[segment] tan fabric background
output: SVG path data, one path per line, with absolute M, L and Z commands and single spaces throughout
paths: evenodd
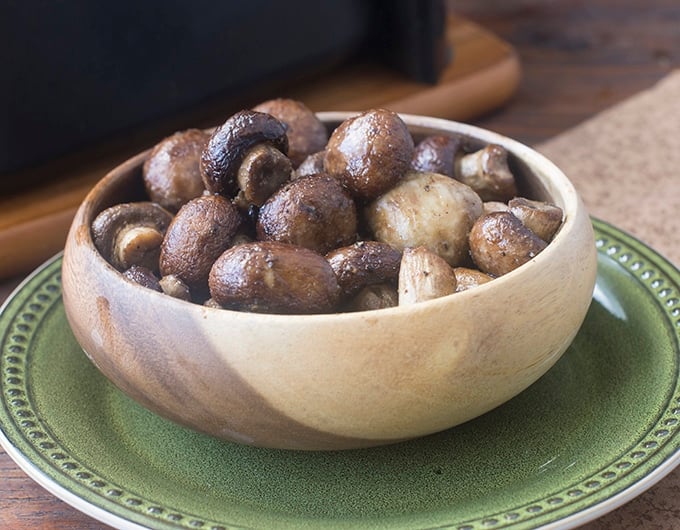
M 563 170 L 576 186 L 591 214 L 637 237 L 676 265 L 680 267 L 680 70 L 676 70 L 650 89 L 605 111 L 589 120 L 536 147 Z M 582 527 L 583 530 L 638 530 L 643 529 L 668 530 L 680 528 L 680 466 L 649 490 L 618 509 Z
M 676 70 L 652 88 L 603 112 L 589 120 L 536 147 L 563 170 L 576 186 L 591 214 L 637 237 L 674 263 L 680 266 L 680 70 Z

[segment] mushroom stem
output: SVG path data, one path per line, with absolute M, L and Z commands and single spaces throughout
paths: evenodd
M 124 267 L 127 268 L 133 265 L 140 265 L 148 268 L 154 270 L 158 268 L 158 261 L 160 253 L 160 247 L 164 236 L 159 230 L 152 226 L 130 226 L 120 231 L 116 239 L 115 249 L 117 261 Z
M 507 151 L 502 147 L 494 144 L 490 144 L 482 149 L 459 157 L 456 164 L 455 178 L 474 189 L 483 201 L 507 201 L 516 194 L 516 186 L 514 177 L 507 164 Z
M 408 248 L 403 251 L 399 275 L 398 290 L 398 305 L 404 305 L 417 303 L 430 300 L 456 292 L 457 282 L 454 271 L 442 257 L 422 246 L 415 248 Z
M 284 183 L 290 179 L 292 168 L 290 159 L 279 150 L 269 144 L 259 144 L 247 151 L 237 173 L 237 183 L 247 203 L 260 206 Z

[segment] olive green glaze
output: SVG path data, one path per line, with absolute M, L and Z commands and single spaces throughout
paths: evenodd
M 62 497 L 76 496 L 79 508 L 117 526 L 135 523 L 156 528 L 417 528 L 438 526 L 466 530 L 497 528 L 532 528 L 550 523 L 580 524 L 646 488 L 679 461 L 680 393 L 678 366 L 680 331 L 680 271 L 633 238 L 595 220 L 599 264 L 594 301 L 579 334 L 561 360 L 535 384 L 508 403 L 483 416 L 442 433 L 391 446 L 339 452 L 310 452 L 261 449 L 222 441 L 184 429 L 140 407 L 110 384 L 84 356 L 68 327 L 60 294 L 60 259 L 53 260 L 35 274 L 8 301 L 0 317 L 0 366 L 1 380 L 0 423 L 3 445 L 31 476 Z

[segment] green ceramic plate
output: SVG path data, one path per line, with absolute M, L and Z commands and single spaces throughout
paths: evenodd
M 31 477 L 64 500 L 96 518 L 118 527 L 199 528 L 401 528 L 442 527 L 463 530 L 577 526 L 606 512 L 637 495 L 671 470 L 680 459 L 680 393 L 678 371 L 680 348 L 680 272 L 652 250 L 609 225 L 594 220 L 599 256 L 599 271 L 593 304 L 574 343 L 552 370 L 522 394 L 486 415 L 446 432 L 387 447 L 343 452 L 310 453 L 259 449 L 223 442 L 183 429 L 141 408 L 108 383 L 85 357 L 68 328 L 60 295 L 60 260 L 58 256 L 33 274 L 5 304 L 0 317 L 1 441 L 6 450 Z

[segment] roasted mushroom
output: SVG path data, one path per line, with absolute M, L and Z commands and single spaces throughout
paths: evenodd
M 324 257 L 306 248 L 273 241 L 240 244 L 225 251 L 217 260 L 210 271 L 209 282 L 211 298 L 222 307 L 253 312 L 298 314 L 331 312 L 335 307 L 338 299 L 339 289 L 334 272 Z
M 178 132 L 164 139 L 155 146 L 143 166 L 143 179 L 147 193 L 152 201 L 157 203 L 172 212 L 176 212 L 180 207 L 191 199 L 200 196 L 205 188 L 199 168 L 201 154 L 207 143 L 210 135 L 203 131 L 196 129 L 190 129 L 185 131 Z
M 460 136 L 434 135 L 425 138 L 416 145 L 412 162 L 412 168 L 417 171 L 441 174 L 455 178 L 456 162 L 461 151 L 463 141 Z
M 160 292 L 162 291 L 158 278 L 155 275 L 149 268 L 138 265 L 133 265 L 123 272 L 123 276 L 128 279 L 144 287 Z
M 173 217 L 171 213 L 157 204 L 150 202 L 132 202 L 118 204 L 108 208 L 99 213 L 92 223 L 92 235 L 95 246 L 105 259 L 118 270 L 123 271 L 134 265 L 140 265 L 157 272 L 161 244 L 167 229 Z
M 325 171 L 324 168 L 325 150 L 310 155 L 297 167 L 291 176 L 291 179 L 294 179 L 322 173 Z
M 260 206 L 284 183 L 290 179 L 292 170 L 290 159 L 280 151 L 267 144 L 258 144 L 246 152 L 245 156 L 237 172 L 237 179 L 240 190 L 239 195 L 240 202 L 246 206 L 252 204 Z
M 398 296 L 397 287 L 390 283 L 368 285 L 359 291 L 347 306 L 347 311 L 365 311 L 382 309 L 398 306 Z
M 324 165 L 326 172 L 340 181 L 356 197 L 363 200 L 372 200 L 394 186 L 406 173 L 410 168 L 414 150 L 413 140 L 405 124 L 396 113 L 382 108 L 368 111 L 346 120 L 334 130 L 327 144 Z
M 468 235 L 473 224 L 482 212 L 482 202 L 476 193 L 468 186 L 448 177 L 434 173 L 410 172 L 393 188 L 368 205 L 363 211 L 370 229 L 376 240 L 386 243 L 400 251 L 410 247 L 424 246 L 441 256 L 452 266 L 466 264 L 468 257 Z
M 470 233 L 470 253 L 475 263 L 481 271 L 496 277 L 506 274 L 532 259 L 544 249 L 547 244 L 533 232 L 524 226 L 521 221 L 510 212 L 495 212 L 481 217 L 475 222 Z
M 398 286 L 398 297 L 399 305 L 413 304 L 430 300 L 456 292 L 457 281 L 453 270 L 444 259 L 423 246 L 415 248 L 408 248 L 404 250 L 400 266 Z
M 293 180 L 277 191 L 260 209 L 256 226 L 258 239 L 282 242 L 305 247 L 322 254 L 332 249 L 349 244 L 356 239 L 357 227 L 357 215 L 355 203 L 347 191 L 332 177 L 325 175 L 316 175 Z
M 211 266 L 220 254 L 228 248 L 240 224 L 240 217 L 236 208 L 228 199 L 218 195 L 209 195 L 193 199 L 181 208 L 168 228 L 160 253 L 160 272 L 163 277 L 173 275 L 186 284 L 193 296 L 207 290 L 207 281 Z
M 325 126 L 318 118 L 304 103 L 292 99 L 278 98 L 263 102 L 253 108 L 253 110 L 270 114 L 287 126 L 288 150 L 288 155 L 294 167 L 297 168 L 307 156 L 317 152 L 323 150 L 328 140 L 328 133 Z
M 464 267 L 455 267 L 453 270 L 455 275 L 457 284 L 456 287 L 456 292 L 460 292 L 487 283 L 493 279 L 492 277 L 476 269 Z
M 541 201 L 536 201 L 517 197 L 510 200 L 508 203 L 509 210 L 528 228 L 534 232 L 540 238 L 547 242 L 551 241 L 554 235 L 562 224 L 563 212 L 560 207 Z
M 259 144 L 264 144 L 287 155 L 288 145 L 285 125 L 269 114 L 244 109 L 228 118 L 223 125 L 215 129 L 201 155 L 200 168 L 205 187 L 210 193 L 219 194 L 229 197 L 235 196 L 238 190 L 237 174 L 240 167 L 249 150 Z
M 499 201 L 484 201 L 482 207 L 484 214 L 487 214 L 498 211 L 509 211 L 509 207 L 506 203 Z
M 344 298 L 348 298 L 355 295 L 366 286 L 391 282 L 396 284 L 398 276 L 401 257 L 401 253 L 388 244 L 375 241 L 360 241 L 351 245 L 335 249 L 327 254 L 326 258 L 329 262 L 336 275 Z
M 187 301 L 191 301 L 192 299 L 191 291 L 185 282 L 184 282 L 174 274 L 170 274 L 161 278 L 159 282 L 162 292 L 172 297 Z
M 515 178 L 508 166 L 507 157 L 507 152 L 502 146 L 491 144 L 473 153 L 461 156 L 456 162 L 455 178 L 468 185 L 475 190 L 483 201 L 497 201 L 506 202 L 517 194 Z

